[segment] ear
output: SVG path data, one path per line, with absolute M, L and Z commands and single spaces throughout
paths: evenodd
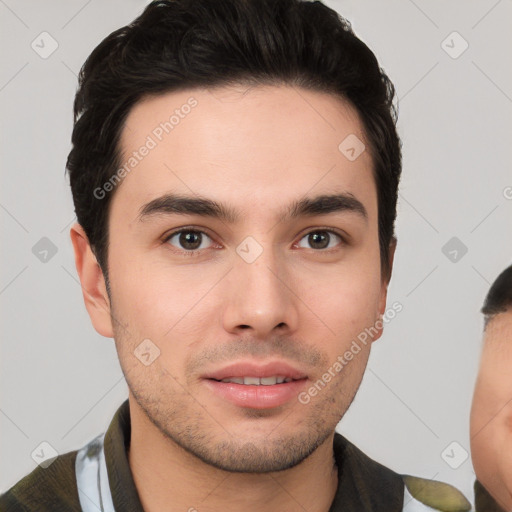
M 110 310 L 110 303 L 103 274 L 90 245 L 87 235 L 80 224 L 76 223 L 70 228 L 70 235 L 74 250 L 76 268 L 80 279 L 85 306 L 91 319 L 93 326 L 97 332 L 103 336 L 114 338 Z
M 373 338 L 374 341 L 381 337 L 383 330 L 383 324 L 382 317 L 386 311 L 386 307 L 388 286 L 391 278 L 394 258 L 397 242 L 396 238 L 392 236 L 388 249 L 388 256 L 389 266 L 386 274 L 382 274 L 378 313 L 379 317 L 376 321 L 375 327 L 378 332 Z

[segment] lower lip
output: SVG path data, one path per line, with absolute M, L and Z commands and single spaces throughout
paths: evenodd
M 211 379 L 205 379 L 204 382 L 212 391 L 222 398 L 227 400 L 240 407 L 256 409 L 268 409 L 280 406 L 285 404 L 291 400 L 297 399 L 301 389 L 305 386 L 307 379 L 295 380 L 290 382 L 273 385 L 246 385 L 233 383 L 221 382 Z

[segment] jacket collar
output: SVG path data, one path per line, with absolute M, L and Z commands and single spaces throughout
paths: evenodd
M 475 508 L 476 512 L 506 512 L 494 499 L 482 484 L 477 480 L 476 480 L 474 484 L 475 500 Z
M 334 439 L 334 454 L 338 469 L 338 486 L 336 494 L 329 512 L 359 512 L 363 510 L 369 512 L 401 512 L 403 508 L 404 484 L 401 476 L 371 459 L 339 433 L 336 433 Z
M 335 461 L 338 467 L 338 487 L 329 512 L 359 512 L 363 510 L 370 512 L 401 512 L 403 507 L 404 485 L 401 476 L 372 460 L 340 434 L 335 432 L 333 447 Z M 144 512 L 131 472 L 127 455 L 131 434 L 131 426 L 128 399 L 117 410 L 105 435 L 104 445 L 110 489 L 115 510 L 122 510 L 128 512 Z

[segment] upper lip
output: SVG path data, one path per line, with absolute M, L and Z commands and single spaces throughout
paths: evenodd
M 217 370 L 206 373 L 202 378 L 209 379 L 222 380 L 222 379 L 238 377 L 256 377 L 261 378 L 275 376 L 281 376 L 297 380 L 303 379 L 307 377 L 305 373 L 282 361 L 275 361 L 262 364 L 257 364 L 253 362 L 243 362 L 233 363 Z

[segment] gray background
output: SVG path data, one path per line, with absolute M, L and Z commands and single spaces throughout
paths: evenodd
M 479 309 L 491 282 L 512 261 L 512 174 L 510 169 L 512 130 L 512 75 L 510 65 L 512 54 L 512 0 L 450 1 L 402 0 L 326 1 L 351 21 L 356 32 L 374 51 L 396 86 L 400 100 L 399 130 L 404 144 L 404 166 L 397 220 L 398 246 L 388 305 L 398 300 L 404 308 L 386 327 L 383 338 L 375 344 L 361 389 L 338 429 L 371 456 L 397 471 L 454 483 L 472 500 L 473 471 L 470 459 L 463 460 L 469 448 L 469 411 L 480 351 L 482 321 Z M 2 67 L 0 73 L 0 95 L 2 122 L 0 217 L 2 229 L 2 261 L 0 279 L 0 309 L 2 320 L 0 430 L 0 491 L 7 488 L 36 466 L 30 455 L 44 440 L 62 453 L 79 447 L 107 427 L 111 416 L 128 394 L 112 341 L 95 333 L 84 307 L 68 233 L 74 216 L 68 180 L 64 173 L 72 126 L 72 105 L 79 68 L 96 45 L 112 31 L 133 20 L 147 3 L 141 0 L 71 1 L 0 0 Z M 43 30 L 58 42 L 58 48 L 45 60 L 30 47 L 33 41 L 42 45 Z M 42 237 L 50 239 L 58 251 L 44 262 L 32 250 Z M 455 31 L 470 45 L 466 51 L 455 58 L 465 44 Z M 453 236 L 455 245 L 442 249 Z

